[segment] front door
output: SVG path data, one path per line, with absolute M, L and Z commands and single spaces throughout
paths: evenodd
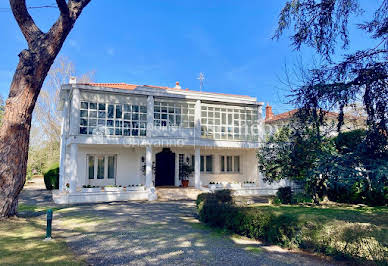
M 174 186 L 175 174 L 175 153 L 171 152 L 172 151 L 168 148 L 164 148 L 162 152 L 156 154 L 156 159 L 155 180 L 155 186 Z

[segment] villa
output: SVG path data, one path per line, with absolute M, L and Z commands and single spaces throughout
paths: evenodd
M 237 189 L 240 193 L 259 194 L 262 177 L 258 171 L 256 153 L 263 135 L 262 102 L 258 102 L 255 97 L 195 91 L 181 88 L 178 81 L 175 87 L 166 87 L 117 83 L 77 83 L 73 77 L 69 83 L 61 86 L 59 109 L 63 112 L 61 142 L 59 190 L 53 192 L 53 198 L 58 203 L 93 202 L 124 200 L 155 200 L 157 187 L 182 187 L 182 168 L 188 165 L 192 170 L 188 177 L 188 186 L 200 190 L 227 188 Z

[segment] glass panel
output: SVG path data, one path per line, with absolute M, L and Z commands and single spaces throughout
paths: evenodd
M 80 117 L 83 118 L 87 118 L 88 116 L 88 111 L 86 110 L 80 110 Z
M 220 159 L 221 172 L 225 172 L 225 157 L 223 156 L 221 156 Z
M 204 156 L 200 156 L 200 171 L 203 172 L 204 170 Z
M 114 118 L 114 105 L 108 105 L 108 118 Z
M 80 134 L 87 134 L 87 127 L 80 127 Z
M 232 171 L 232 156 L 227 156 L 227 171 L 230 172 Z
M 112 179 L 115 178 L 115 156 L 108 156 L 108 179 Z
M 87 119 L 81 118 L 80 121 L 80 125 L 83 126 L 87 126 L 88 122 L 87 124 L 88 120 Z
M 116 105 L 116 118 L 122 118 L 122 105 Z
M 88 178 L 90 179 L 94 179 L 94 161 L 95 163 L 94 159 L 95 160 L 94 156 L 88 156 Z
M 102 103 L 99 103 L 98 105 L 98 109 L 101 110 L 106 110 L 106 104 Z
M 90 109 L 96 110 L 97 108 L 97 103 L 90 103 Z
M 81 102 L 81 108 L 84 109 L 88 109 L 88 102 Z
M 207 157 L 206 155 L 206 172 L 212 172 L 213 167 L 212 166 L 212 155 L 208 155 Z
M 238 156 L 234 156 L 234 171 L 236 172 L 240 172 L 240 157 Z
M 90 111 L 89 113 L 89 117 L 93 117 L 96 118 L 97 116 L 97 111 Z
M 104 156 L 99 156 L 98 159 L 97 175 L 97 179 L 104 179 L 104 166 L 105 160 Z

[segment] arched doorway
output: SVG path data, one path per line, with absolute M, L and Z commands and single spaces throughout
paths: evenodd
M 168 148 L 163 148 L 162 152 L 156 154 L 156 159 L 155 180 L 155 186 L 174 186 L 175 174 L 175 153 L 174 153 Z

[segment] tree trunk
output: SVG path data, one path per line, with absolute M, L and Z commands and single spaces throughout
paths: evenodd
M 37 73 L 37 70 L 43 70 L 42 67 L 36 66 L 39 62 L 38 58 L 25 50 L 20 55 L 20 60 L 12 81 L 10 89 L 9 97 L 6 102 L 5 113 L 0 131 L 0 217 L 8 217 L 16 214 L 18 200 L 18 196 L 25 183 L 28 154 L 30 130 L 33 110 L 43 82 L 45 77 L 45 73 Z
M 18 24 L 28 44 L 29 49 L 22 51 L 19 55 L 19 62 L 12 81 L 8 98 L 6 102 L 5 112 L 0 130 L 0 217 L 8 217 L 16 214 L 18 201 L 18 197 L 25 183 L 32 113 L 36 103 L 40 90 L 49 70 L 61 48 L 65 40 L 83 9 L 91 0 L 56 0 L 61 15 L 47 33 L 43 33 L 36 25 L 27 10 L 26 4 L 26 0 L 10 0 L 11 9 Z

